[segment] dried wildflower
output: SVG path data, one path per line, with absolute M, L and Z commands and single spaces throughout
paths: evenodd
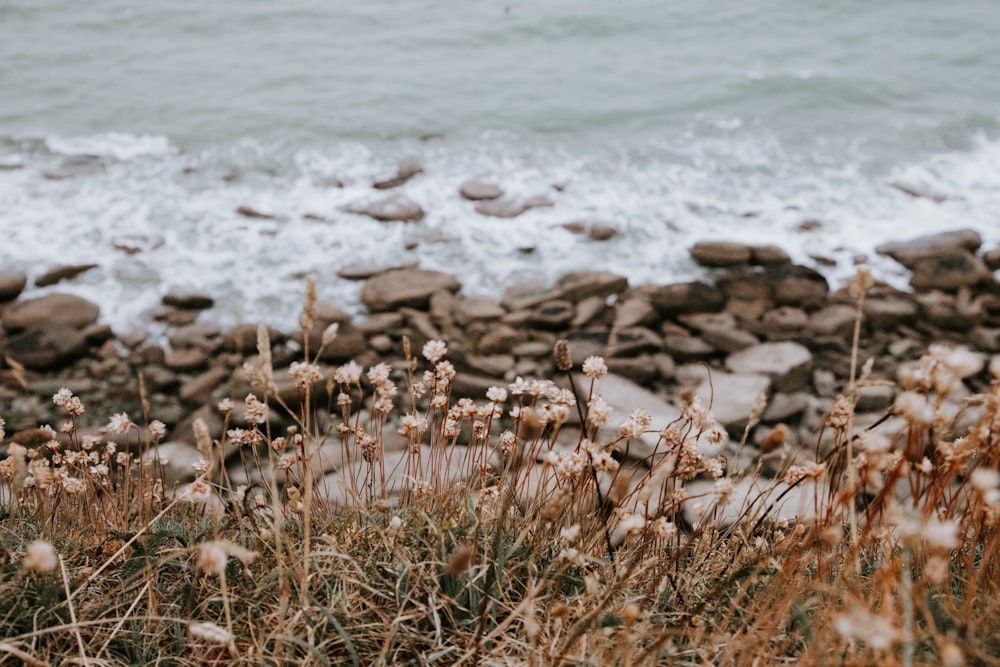
M 806 462 L 808 463 L 789 467 L 785 475 L 785 482 L 791 485 L 797 484 L 804 479 L 811 478 L 817 478 L 822 475 L 826 468 L 826 462 Z
M 554 358 L 558 369 L 562 371 L 569 371 L 572 367 L 572 360 L 568 341 L 564 339 L 560 339 L 556 341 L 554 348 Z
M 58 558 L 57 553 L 53 545 L 46 541 L 42 540 L 37 540 L 28 545 L 23 561 L 23 567 L 25 570 L 39 573 L 44 573 L 52 571 L 58 565 Z
M 67 477 L 62 480 L 63 489 L 66 494 L 71 496 L 80 494 L 86 492 L 86 483 L 81 479 L 73 477 Z
M 839 395 L 830 411 L 827 421 L 832 428 L 842 430 L 846 428 L 854 411 L 854 403 L 852 399 L 845 395 Z
M 520 376 L 517 376 L 514 382 L 509 385 L 510 393 L 515 396 L 522 395 L 528 392 L 531 385 Z
M 437 383 L 444 384 L 450 383 L 454 378 L 456 374 L 456 370 L 451 362 L 445 360 L 436 364 L 434 370 L 434 376 Z
M 133 425 L 126 413 L 123 412 L 112 415 L 106 427 L 108 431 L 119 433 L 126 433 Z
M 860 608 L 855 608 L 848 613 L 839 615 L 835 618 L 834 626 L 839 634 L 849 641 L 861 641 L 874 650 L 879 651 L 887 649 L 902 638 L 901 632 L 887 619 Z
M 595 471 L 613 473 L 620 469 L 619 461 L 615 460 L 610 452 L 602 450 L 591 454 L 591 462 Z
M 730 478 L 718 478 L 713 485 L 712 494 L 715 496 L 717 504 L 721 505 L 727 503 L 731 499 L 735 486 L 733 480 Z
M 323 332 L 321 339 L 321 344 L 325 346 L 329 345 L 335 340 L 339 330 L 339 324 L 335 322 L 327 326 Z
M 613 411 L 613 407 L 609 406 L 602 396 L 598 395 L 591 399 L 588 405 L 587 418 L 588 424 L 594 427 L 600 428 L 606 425 L 610 418 Z
M 440 340 L 430 340 L 423 346 L 422 351 L 423 356 L 432 364 L 437 364 L 446 355 L 448 351 L 446 343 Z
M 608 369 L 604 359 L 599 356 L 589 356 L 584 361 L 582 367 L 584 375 L 592 379 L 599 379 L 607 375 Z
M 427 430 L 429 426 L 428 420 L 424 417 L 415 413 L 404 415 L 401 419 L 401 427 L 398 433 L 409 439 L 419 440 Z
M 972 488 L 978 492 L 984 503 L 988 505 L 996 505 L 1000 504 L 1000 474 L 997 470 L 991 469 L 977 468 L 969 475 L 969 481 Z
M 672 539 L 677 535 L 677 527 L 675 523 L 669 520 L 664 517 L 660 517 L 651 523 L 652 530 L 657 537 L 667 540 Z
M 6 434 L 5 432 L 5 428 L 6 424 L 4 419 L 0 417 L 0 440 L 1 442 L 4 438 Z
M 84 415 L 85 409 L 82 403 L 78 397 L 74 396 L 72 392 L 67 388 L 63 387 L 57 393 L 53 395 L 52 400 L 55 405 L 61 408 L 67 413 L 74 417 Z
M 646 527 L 646 519 L 640 515 L 636 514 L 627 514 L 620 521 L 619 527 L 628 534 L 634 534 L 641 533 Z
M 650 415 L 647 411 L 641 409 L 637 409 L 632 411 L 626 421 L 621 424 L 619 428 L 619 435 L 626 438 L 636 438 L 640 436 L 650 424 L 652 419 Z
M 580 551 L 575 548 L 568 548 L 560 552 L 559 557 L 578 567 L 582 567 L 586 565 L 586 558 Z
M 238 447 L 247 446 L 254 446 L 260 443 L 262 438 L 260 433 L 255 430 L 248 430 L 237 428 L 226 431 L 231 444 Z
M 254 394 L 250 393 L 246 397 L 244 401 L 246 410 L 246 421 L 253 424 L 264 424 L 267 420 L 269 410 L 267 404 L 259 400 Z
M 447 564 L 447 571 L 451 576 L 456 577 L 465 572 L 471 564 L 475 553 L 474 549 L 469 545 L 462 545 L 449 556 Z
M 234 406 L 233 401 L 229 398 L 224 398 L 218 402 L 217 407 L 218 411 L 224 414 L 228 414 L 233 410 Z
M 866 264 L 862 264 L 857 267 L 856 274 L 849 283 L 848 292 L 853 299 L 858 300 L 874 286 L 874 281 L 870 267 Z
M 503 403 L 507 400 L 508 394 L 506 389 L 494 386 L 489 388 L 486 393 L 486 398 L 490 401 L 496 403 Z
M 579 523 L 576 523 L 571 526 L 560 529 L 560 537 L 565 540 L 571 543 L 576 541 L 581 532 L 581 527 Z
M 288 370 L 288 374 L 294 379 L 297 387 L 301 389 L 312 385 L 318 382 L 322 379 L 322 374 L 320 369 L 317 365 L 304 362 L 292 362 Z
M 229 557 L 234 557 L 247 564 L 256 558 L 256 553 L 227 540 L 217 540 L 199 544 L 198 568 L 209 574 L 220 576 L 224 574 L 226 565 Z
M 166 425 L 162 422 L 158 420 L 154 420 L 149 423 L 148 428 L 151 437 L 157 441 L 161 440 L 166 434 Z
M 203 503 L 208 501 L 211 497 L 212 491 L 211 486 L 202 479 L 198 479 L 187 486 L 181 493 L 181 497 L 185 500 L 192 503 Z
M 339 367 L 334 373 L 334 378 L 336 382 L 342 385 L 350 385 L 359 384 L 363 368 L 353 360 Z
M 894 406 L 895 411 L 910 422 L 917 426 L 924 427 L 929 426 L 935 422 L 935 412 L 933 407 L 925 395 L 912 391 L 908 391 L 899 395 L 896 399 Z
M 231 644 L 235 638 L 229 631 L 211 622 L 199 622 L 197 623 L 189 623 L 188 630 L 192 639 L 199 639 L 213 644 L 226 645 Z

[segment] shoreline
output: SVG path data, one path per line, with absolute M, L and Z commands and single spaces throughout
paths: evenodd
M 552 351 L 556 339 L 568 339 L 576 371 L 587 356 L 604 355 L 613 378 L 604 383 L 605 398 L 616 407 L 615 419 L 624 418 L 637 400 L 666 415 L 684 391 L 694 391 L 714 412 L 733 444 L 739 442 L 760 394 L 768 401 L 748 439 L 750 458 L 763 459 L 779 433 L 785 457 L 813 451 L 823 415 L 848 384 L 857 304 L 848 287 L 833 291 L 816 270 L 794 264 L 780 248 L 705 241 L 690 248 L 693 259 L 712 270 L 715 280 L 630 287 L 626 278 L 603 271 L 569 274 L 547 288 L 509 289 L 502 299 L 462 295 L 460 281 L 448 274 L 416 268 L 394 269 L 365 276 L 361 295 L 369 314 L 355 319 L 335 306 L 320 304 L 308 349 L 319 350 L 323 329 L 336 322 L 340 331 L 318 360 L 325 377 L 351 359 L 367 367 L 383 361 L 394 365 L 399 380 L 404 335 L 416 351 L 428 340 L 443 339 L 457 370 L 452 396 L 482 401 L 489 386 L 510 384 L 517 377 L 556 377 Z M 42 424 L 58 425 L 62 418 L 49 397 L 66 385 L 88 406 L 80 431 L 95 433 L 111 414 L 125 411 L 141 422 L 140 372 L 152 418 L 167 425 L 164 441 L 176 463 L 171 481 L 182 483 L 194 477 L 183 470 L 197 455 L 192 427 L 195 418 L 206 419 L 215 438 L 222 437 L 223 422 L 214 406 L 223 397 L 238 402 L 252 390 L 241 365 L 256 354 L 256 324 L 238 325 L 225 330 L 211 323 L 212 300 L 207 295 L 173 294 L 163 298 L 167 346 L 133 334 L 120 335 L 99 322 L 99 307 L 78 297 L 52 295 L 8 300 L 2 307 L 0 397 L 8 432 L 18 439 Z M 906 292 L 875 282 L 864 298 L 859 364 L 874 359 L 869 378 L 859 397 L 859 425 L 881 419 L 907 384 L 908 369 L 933 342 L 967 349 L 979 362 L 965 380 L 961 401 L 989 387 L 991 369 L 1000 369 L 1000 285 L 995 276 L 998 251 L 982 249 L 977 233 L 963 230 L 886 245 L 880 250 L 911 270 L 913 290 Z M 275 373 L 283 398 L 293 405 L 298 395 L 284 368 L 301 357 L 302 334 L 271 329 Z M 0 297 L 18 293 L 16 275 L 0 275 Z M 293 421 L 274 414 L 273 428 L 287 428 Z

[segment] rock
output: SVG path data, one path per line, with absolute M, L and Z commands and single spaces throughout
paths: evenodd
M 263 212 L 247 205 L 242 205 L 235 209 L 236 213 L 244 217 L 255 219 L 274 219 L 276 216 L 270 213 Z
M 911 323 L 916 319 L 919 307 L 912 296 L 899 292 L 884 292 L 880 294 L 874 294 L 863 303 L 863 310 L 866 320 L 873 329 L 883 331 L 894 329 L 902 325 Z
M 935 290 L 916 296 L 923 319 L 940 328 L 952 331 L 967 332 L 982 324 L 985 318 L 986 314 L 981 301 L 971 299 L 968 288 L 959 288 L 958 295 L 951 295 Z
M 213 353 L 218 349 L 221 332 L 217 324 L 207 323 L 195 323 L 178 328 L 168 339 L 173 348 L 197 348 L 209 353 Z M 256 329 L 254 329 L 254 349 L 256 349 Z
M 663 347 L 660 337 L 650 330 L 642 327 L 634 327 L 614 332 L 602 327 L 570 332 L 564 337 L 570 344 L 571 357 L 574 364 L 580 364 L 587 356 L 620 357 L 632 357 L 644 354 L 656 353 L 662 351 Z
M 611 226 L 598 223 L 585 222 L 581 221 L 575 221 L 560 225 L 565 229 L 575 234 L 586 235 L 591 241 L 605 241 L 610 239 L 618 234 L 618 230 Z
M 617 448 L 626 452 L 629 457 L 638 460 L 643 460 L 654 454 L 659 440 L 658 432 L 667 425 L 680 417 L 680 410 L 660 397 L 628 379 L 610 373 L 597 381 L 596 390 L 613 409 L 610 425 L 615 425 L 604 434 L 614 438 L 614 432 L 633 410 L 640 409 L 647 411 L 652 417 L 650 428 L 653 432 L 644 434 L 639 438 L 631 440 L 627 447 L 623 444 Z M 581 375 L 576 378 L 577 387 L 589 387 L 589 379 Z
M 523 330 L 519 330 L 504 324 L 500 324 L 491 327 L 487 332 L 475 342 L 475 348 L 478 353 L 483 355 L 508 354 L 517 345 L 527 341 L 527 335 Z
M 774 299 L 780 305 L 786 305 L 799 307 L 808 310 L 814 310 L 825 305 L 829 292 L 829 286 L 826 280 L 821 274 L 810 268 L 792 265 L 775 269 L 768 272 L 775 277 Z
M 414 201 L 400 194 L 395 194 L 384 198 L 350 206 L 346 209 L 350 212 L 365 215 L 382 222 L 415 222 L 423 219 L 425 214 L 423 209 Z
M 0 303 L 11 301 L 19 296 L 27 284 L 27 276 L 24 272 L 11 270 L 0 270 Z
M 628 281 L 626 277 L 605 271 L 586 271 L 567 274 L 557 281 L 555 288 L 559 293 L 560 299 L 576 303 L 588 297 L 606 297 L 623 292 L 628 288 Z
M 32 299 L 17 302 L 7 307 L 3 312 L 3 326 L 8 331 L 13 332 L 44 327 L 56 327 L 83 328 L 97 321 L 100 311 L 99 306 L 85 299 L 72 295 L 56 293 Z
M 410 161 L 404 161 L 398 165 L 395 173 L 389 176 L 377 178 L 373 183 L 373 187 L 381 190 L 394 188 L 403 185 L 415 176 L 423 172 L 423 168 L 417 163 Z
M 337 272 L 337 276 L 345 280 L 366 280 L 376 275 L 394 270 L 403 269 L 412 269 L 418 266 L 417 262 L 412 262 L 403 264 L 387 265 L 359 264 L 340 268 Z
M 862 385 L 858 391 L 858 397 L 856 405 L 856 410 L 860 412 L 879 412 L 887 410 L 894 402 L 896 395 L 896 388 L 888 384 Z
M 364 335 L 355 328 L 348 325 L 340 326 L 337 335 L 326 345 L 322 345 L 322 338 L 325 327 L 314 327 L 310 333 L 309 340 L 309 346 L 310 356 L 320 352 L 318 360 L 329 363 L 340 363 L 348 361 L 365 352 L 366 346 Z M 302 339 L 300 333 L 296 340 Z
M 553 200 L 544 195 L 537 195 L 523 199 L 510 197 L 502 197 L 481 202 L 475 206 L 476 212 L 482 215 L 500 218 L 514 218 L 534 208 L 554 206 Z
M 117 235 L 112 240 L 112 247 L 129 255 L 133 255 L 151 251 L 160 248 L 165 244 L 165 240 L 162 236 L 156 235 L 130 234 Z
M 780 340 L 800 336 L 804 333 L 809 322 L 809 316 L 800 308 L 788 306 L 782 306 L 764 313 L 761 319 L 758 333 L 762 333 L 768 340 Z
M 678 318 L 682 324 L 700 333 L 702 339 L 707 343 L 720 351 L 727 353 L 733 352 L 759 343 L 757 337 L 750 333 L 740 329 L 735 317 L 726 311 L 719 313 L 696 313 L 688 315 L 683 315 Z
M 642 386 L 651 387 L 659 377 L 659 368 L 653 361 L 651 355 L 643 355 L 635 358 L 612 357 L 606 360 L 609 372 L 628 379 Z
M 995 272 L 1000 270 L 1000 248 L 997 248 L 983 253 L 982 258 L 989 270 Z
M 730 354 L 725 363 L 727 369 L 733 373 L 766 375 L 771 378 L 774 388 L 779 391 L 790 392 L 803 388 L 807 384 L 812 367 L 812 355 L 807 348 L 795 342 L 787 341 L 785 342 L 764 343 Z
M 541 304 L 534 309 L 528 322 L 531 326 L 549 330 L 560 330 L 565 328 L 574 317 L 575 313 L 575 306 L 567 301 L 555 300 Z
M 494 299 L 481 296 L 470 296 L 456 299 L 452 309 L 452 314 L 457 324 L 464 327 L 473 322 L 496 320 L 506 314 L 506 310 Z
M 245 355 L 257 353 L 257 336 L 258 324 L 243 324 L 234 326 L 225 333 L 223 337 L 225 348 L 230 351 Z M 272 328 L 268 328 L 269 338 L 272 344 L 284 340 L 283 334 Z
M 53 326 L 33 327 L 26 331 L 10 336 L 0 347 L 2 353 L 31 370 L 45 371 L 65 366 L 84 355 L 88 348 L 86 337 L 80 330 L 66 326 L 55 325 Z
M 451 399 L 464 398 L 470 398 L 477 401 L 484 400 L 487 392 L 490 388 L 502 383 L 496 377 L 471 373 L 458 372 L 452 380 L 450 391 Z
M 759 246 L 751 246 L 751 263 L 764 266 L 779 266 L 786 265 L 791 263 L 791 259 L 787 253 L 779 247 L 774 245 L 761 245 Z
M 171 292 L 162 297 L 162 302 L 164 305 L 183 310 L 203 310 L 208 309 L 214 306 L 214 299 L 208 295 L 197 293 L 185 293 Z
M 208 356 L 202 350 L 195 348 L 184 349 L 176 350 L 166 355 L 164 362 L 165 366 L 173 371 L 186 372 L 194 371 L 203 368 L 208 364 L 209 360 Z
M 716 354 L 717 350 L 702 339 L 696 336 L 680 334 L 668 334 L 663 337 L 663 347 L 674 359 L 683 363 L 704 360 Z
M 500 198 L 503 194 L 503 190 L 495 184 L 476 180 L 469 180 L 462 184 L 459 191 L 461 196 L 465 199 L 472 201 L 477 201 L 492 200 Z
M 847 338 L 852 336 L 857 315 L 857 308 L 843 304 L 831 304 L 817 311 L 810 316 L 807 326 L 808 333 L 813 337 L 832 336 Z
M 734 439 L 740 439 L 761 394 L 767 395 L 770 389 L 771 381 L 766 375 L 753 374 L 712 373 L 710 377 L 702 381 L 696 389 L 696 393 L 705 407 L 709 406 L 718 423 L 722 425 Z
M 468 355 L 466 358 L 466 363 L 472 370 L 482 374 L 498 378 L 504 377 L 506 373 L 514 369 L 515 363 L 514 355 L 508 354 L 500 354 L 498 355 Z
M 576 314 L 570 325 L 577 328 L 589 324 L 601 315 L 607 311 L 607 298 L 599 296 L 593 296 L 582 299 L 577 305 Z
M 390 333 L 395 332 L 402 326 L 404 319 L 400 313 L 396 312 L 383 312 L 381 313 L 373 313 L 357 324 L 355 328 L 363 334 L 368 335 L 378 333 Z
M 719 241 L 713 242 L 699 242 L 690 248 L 689 252 L 693 259 L 702 266 L 718 268 L 746 264 L 751 261 L 751 248 L 747 244 Z
M 158 478 L 162 470 L 165 489 L 171 489 L 177 484 L 181 484 L 193 481 L 196 477 L 196 473 L 193 467 L 202 457 L 195 446 L 186 442 L 176 441 L 168 441 L 149 448 L 142 457 L 143 465 L 149 467 L 154 477 Z
M 918 237 L 908 241 L 888 243 L 878 246 L 875 251 L 880 254 L 889 256 L 907 268 L 912 270 L 920 260 L 945 255 L 964 252 L 976 252 L 981 245 L 982 240 L 979 234 L 973 230 L 965 229 Z
M 84 264 L 80 265 L 59 265 L 45 272 L 35 280 L 35 287 L 45 287 L 53 285 L 64 280 L 72 279 L 85 272 L 97 267 L 97 264 Z
M 372 311 L 381 311 L 390 310 L 403 306 L 426 309 L 429 305 L 430 296 L 439 289 L 445 289 L 452 292 L 457 292 L 461 286 L 458 280 L 452 275 L 436 271 L 421 269 L 400 269 L 376 275 L 368 280 L 363 287 L 361 295 L 362 302 Z
M 651 324 L 657 320 L 658 316 L 655 309 L 646 299 L 633 297 L 616 304 L 615 311 L 615 318 L 613 328 L 618 330 L 640 325 L 647 325 Z
M 651 290 L 650 301 L 663 317 L 674 317 L 686 314 L 716 312 L 721 310 L 725 304 L 725 297 L 719 289 L 702 282 L 687 282 L 668 285 Z
M 229 375 L 227 369 L 215 366 L 183 384 L 180 391 L 180 398 L 187 404 L 205 404 L 210 400 L 215 389 L 228 379 Z
M 797 392 L 789 394 L 779 392 L 774 394 L 769 401 L 764 413 L 761 418 L 762 422 L 769 424 L 788 422 L 802 413 L 810 406 L 811 396 L 805 392 Z
M 949 252 L 919 259 L 913 263 L 910 284 L 916 290 L 935 289 L 952 291 L 964 287 L 970 287 L 993 278 L 992 274 L 983 262 L 971 252 L 963 251 Z
M 783 482 L 777 482 L 746 477 L 735 481 L 734 488 L 727 502 L 714 507 L 712 490 L 715 482 L 708 480 L 695 480 L 685 484 L 685 492 L 693 499 L 683 502 L 682 513 L 689 525 L 700 526 L 703 517 L 707 516 L 719 528 L 731 527 L 743 518 L 749 508 L 753 508 L 749 516 L 756 517 L 763 511 L 772 521 L 796 521 L 809 522 L 816 518 L 816 497 L 823 497 L 823 493 L 811 478 L 792 487 Z

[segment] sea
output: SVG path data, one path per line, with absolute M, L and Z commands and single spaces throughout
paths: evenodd
M 100 302 L 103 320 L 118 328 L 146 327 L 166 292 L 200 292 L 217 299 L 208 317 L 222 324 L 263 321 L 288 330 L 296 325 L 307 274 L 318 276 L 320 299 L 361 315 L 360 284 L 337 276 L 345 267 L 416 265 L 457 274 L 465 294 L 499 295 L 512 284 L 547 284 L 569 271 L 606 270 L 626 275 L 633 285 L 705 278 L 687 251 L 698 240 L 728 240 L 779 245 L 797 262 L 818 268 L 837 288 L 866 260 L 880 279 L 905 287 L 906 270 L 872 252 L 878 244 L 961 227 L 977 230 L 988 249 L 1000 246 L 1000 7 L 996 0 L 844 0 L 830 3 L 811 0 L 408 0 L 177 0 L 168 3 L 127 0 L 0 0 L 0 269 L 25 270 L 32 279 L 56 265 L 95 263 L 97 268 L 49 288 L 28 287 L 25 297 L 61 290 Z M 396 190 L 424 207 L 425 219 L 412 223 L 381 223 L 347 210 L 384 194 L 371 186 L 404 162 L 416 162 L 424 171 Z M 468 178 L 498 184 L 510 197 L 548 196 L 553 204 L 508 220 L 483 216 L 457 192 Z M 609 225 L 619 232 L 610 240 L 595 242 L 562 227 L 573 220 Z M 269 217 L 246 217 L 243 206 Z

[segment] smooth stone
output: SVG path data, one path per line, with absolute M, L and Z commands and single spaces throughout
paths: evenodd
M 688 250 L 694 261 L 703 266 L 715 268 L 726 267 L 750 263 L 751 257 L 751 247 L 745 244 L 721 241 L 703 241 L 695 244 Z
M 763 374 L 769 376 L 776 390 L 786 392 L 795 391 L 806 386 L 812 367 L 812 355 L 808 349 L 799 343 L 786 341 L 782 342 L 763 343 L 731 354 L 726 359 L 725 366 L 730 372 L 745 374 Z
M 482 201 L 475 206 L 476 212 L 485 216 L 501 218 L 514 218 L 534 208 L 554 206 L 554 201 L 546 195 L 537 195 L 528 198 L 502 197 L 490 200 Z
M 516 345 L 526 342 L 528 337 L 524 329 L 516 329 L 508 325 L 500 324 L 490 328 L 487 333 L 478 339 L 475 343 L 475 349 L 480 354 L 485 355 L 510 353 Z
M 10 301 L 18 297 L 24 289 L 27 283 L 27 276 L 24 272 L 12 270 L 0 270 L 0 303 Z
M 419 204 L 401 194 L 394 194 L 387 197 L 373 201 L 355 204 L 346 208 L 350 212 L 365 215 L 381 222 L 415 222 L 423 219 L 425 213 Z
M 734 439 L 740 439 L 761 394 L 767 395 L 770 389 L 771 382 L 767 375 L 723 373 L 715 372 L 701 382 L 695 391 L 704 406 L 711 406 L 711 411 L 718 423 L 722 425 Z
M 462 183 L 459 190 L 461 197 L 467 200 L 474 201 L 481 201 L 498 199 L 504 194 L 502 189 L 495 184 L 472 179 Z
M 532 312 L 528 323 L 535 327 L 551 330 L 559 330 L 565 328 L 575 316 L 575 308 L 573 304 L 567 301 L 555 300 L 538 305 Z
M 97 321 L 100 313 L 99 306 L 85 299 L 72 295 L 57 293 L 17 302 L 5 308 L 2 317 L 4 328 L 10 332 L 43 327 L 58 327 L 83 328 Z
M 214 299 L 208 295 L 197 293 L 182 293 L 172 292 L 163 296 L 162 301 L 164 305 L 183 310 L 203 310 L 208 309 L 214 306 Z
M 45 371 L 65 366 L 83 356 L 88 348 L 86 337 L 81 331 L 71 327 L 56 325 L 33 328 L 11 336 L 0 344 L 0 350 L 3 355 L 31 370 Z
M 563 228 L 572 233 L 585 236 L 592 241 L 605 241 L 610 239 L 618 234 L 618 230 L 611 226 L 598 223 L 579 221 L 574 221 L 561 225 Z
M 716 354 L 717 350 L 712 346 L 699 337 L 695 336 L 679 334 L 668 334 L 663 337 L 663 344 L 665 351 L 678 361 L 685 362 L 704 360 Z
M 372 184 L 375 189 L 383 190 L 398 187 L 404 184 L 410 180 L 415 176 L 423 172 L 423 168 L 418 163 L 411 161 L 404 161 L 398 165 L 395 173 L 387 176 L 376 178 Z
M 650 293 L 650 301 L 663 317 L 673 317 L 694 313 L 719 312 L 725 305 L 725 297 L 721 291 L 715 287 L 702 282 L 694 282 L 676 283 L 656 288 Z
M 356 329 L 366 335 L 377 333 L 388 333 L 397 331 L 402 325 L 404 320 L 403 316 L 397 312 L 384 312 L 380 313 L 372 313 L 356 325 Z
M 853 332 L 858 313 L 857 308 L 843 304 L 831 304 L 813 313 L 809 318 L 807 329 L 811 336 L 837 336 L 845 338 L 850 337 Z
M 467 355 L 466 362 L 473 371 L 494 377 L 501 378 L 515 367 L 515 359 L 513 355 L 509 354 L 500 354 L 496 355 Z
M 415 262 L 392 265 L 378 265 L 362 264 L 352 265 L 340 268 L 337 272 L 337 276 L 345 280 L 350 280 L 355 281 L 368 279 L 379 274 L 394 270 L 415 268 L 419 265 Z
M 225 333 L 223 337 L 225 348 L 230 351 L 242 354 L 253 354 L 257 352 L 257 335 L 259 324 L 249 324 L 235 325 Z M 285 335 L 272 328 L 268 327 L 268 337 L 272 344 L 285 340 Z
M 212 323 L 201 323 L 197 322 L 177 329 L 169 338 L 170 345 L 175 348 L 183 348 L 196 347 L 208 351 L 214 351 L 217 347 L 217 341 L 221 334 L 219 327 Z M 253 334 L 256 343 L 256 328 Z
M 215 367 L 208 370 L 182 384 L 179 395 L 183 402 L 190 404 L 205 404 L 210 400 L 213 391 L 227 380 L 229 376 L 227 369 L 219 367 Z
M 648 325 L 653 323 L 659 318 L 656 309 L 645 298 L 627 298 L 615 306 L 615 318 L 613 327 L 618 330 L 640 325 Z
M 456 293 L 462 286 L 454 276 L 441 272 L 422 269 L 399 269 L 377 275 L 366 281 L 361 293 L 362 302 L 372 311 L 382 311 L 391 310 L 404 306 L 425 309 L 429 306 L 429 301 L 432 294 L 441 288 Z
M 779 392 L 772 395 L 761 418 L 762 423 L 772 424 L 790 421 L 804 412 L 810 406 L 811 396 L 805 392 L 784 393 Z
M 506 314 L 506 310 L 493 298 L 481 296 L 469 296 L 456 299 L 452 307 L 452 315 L 458 325 L 465 326 L 472 322 L 486 321 L 498 319 Z
M 883 295 L 877 295 L 866 299 L 863 305 L 863 310 L 866 320 L 874 330 L 887 330 L 894 329 L 902 325 L 912 323 L 917 317 L 919 310 L 918 305 L 912 296 L 902 293 L 887 293 Z
M 112 240 L 112 247 L 117 250 L 121 251 L 128 255 L 134 255 L 154 250 L 162 247 L 165 243 L 164 237 L 157 235 L 131 234 L 116 235 Z
M 165 366 L 173 371 L 186 372 L 194 371 L 203 368 L 208 364 L 209 360 L 208 356 L 202 350 L 195 348 L 188 348 L 173 351 L 166 355 L 164 361 Z
M 591 296 L 583 299 L 577 303 L 576 314 L 570 325 L 577 328 L 588 325 L 600 316 L 608 309 L 606 297 L 596 296 Z
M 980 259 L 970 252 L 964 251 L 958 251 L 945 254 L 939 254 L 917 260 L 913 265 L 910 283 L 913 288 L 919 290 L 929 289 L 954 290 L 964 287 L 970 287 L 991 279 L 993 274 Z
M 512 354 L 516 357 L 538 358 L 547 356 L 553 353 L 553 346 L 545 342 L 539 341 L 530 341 L 513 346 L 511 350 Z
M 576 303 L 588 297 L 606 297 L 621 293 L 628 288 L 628 279 L 620 275 L 605 271 L 585 271 L 566 274 L 556 282 L 555 289 L 558 290 L 560 299 Z
M 718 313 L 697 313 L 679 316 L 678 320 L 685 326 L 698 332 L 703 340 L 717 349 L 726 353 L 734 352 L 759 343 L 758 337 L 740 328 L 736 318 L 730 312 L 720 312 Z
M 79 265 L 62 265 L 54 267 L 41 275 L 35 279 L 35 287 L 45 287 L 53 285 L 65 280 L 70 280 L 94 268 L 98 267 L 98 264 L 83 264 Z
M 651 387 L 659 377 L 659 368 L 653 361 L 651 355 L 643 355 L 635 358 L 612 357 L 606 360 L 606 364 L 610 373 L 626 378 L 642 386 Z
M 963 229 L 918 237 L 907 241 L 882 244 L 875 249 L 877 253 L 889 256 L 904 266 L 912 270 L 919 260 L 965 251 L 970 252 L 976 252 L 982 244 L 982 238 L 976 231 L 969 229 Z
M 784 250 L 777 246 L 773 245 L 762 245 L 758 246 L 751 246 L 751 263 L 764 266 L 779 266 L 791 264 L 791 258 Z

